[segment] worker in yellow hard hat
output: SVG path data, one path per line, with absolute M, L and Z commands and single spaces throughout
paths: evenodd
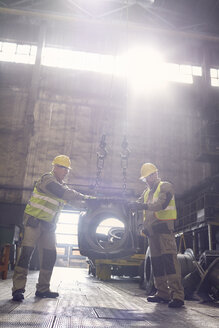
M 154 276 L 154 283 L 157 290 L 156 294 L 147 298 L 148 302 L 167 303 L 170 308 L 178 308 L 184 305 L 184 290 L 181 281 L 181 276 L 180 267 L 177 258 L 177 250 L 175 238 L 173 231 L 174 229 L 174 221 L 177 217 L 177 215 L 173 188 L 172 184 L 166 181 L 162 181 L 158 176 L 158 169 L 153 163 L 144 163 L 141 168 L 141 174 L 140 179 L 145 182 L 147 187 L 142 194 L 138 201 L 129 203 L 129 207 L 134 211 L 143 209 L 144 225 L 143 233 L 147 236 L 150 249 L 152 267 Z
M 50 281 L 53 269 L 56 259 L 56 244 L 55 231 L 58 215 L 66 202 L 73 205 L 77 202 L 77 207 L 84 201 L 95 197 L 85 195 L 67 187 L 63 181 L 71 168 L 71 162 L 68 156 L 64 155 L 59 155 L 54 158 L 52 163 L 53 167 L 51 172 L 42 175 L 35 185 L 33 192 L 24 212 L 24 236 L 21 245 L 21 251 L 14 270 L 13 280 L 12 295 L 14 301 L 22 301 L 24 298 L 25 287 L 30 259 L 36 245 L 38 246 L 40 261 L 40 269 L 38 282 L 36 286 L 36 296 L 42 298 L 55 298 L 59 296 L 58 293 L 50 291 Z

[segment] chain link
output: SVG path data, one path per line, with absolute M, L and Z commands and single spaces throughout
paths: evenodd
M 102 135 L 101 139 L 97 153 L 97 162 L 96 167 L 97 165 L 97 170 L 94 188 L 97 189 L 101 182 L 101 177 L 102 171 L 104 167 L 104 162 L 108 152 L 106 148 L 106 135 Z M 127 188 L 127 176 L 128 160 L 130 152 L 127 141 L 126 136 L 125 136 L 121 145 L 122 149 L 121 154 L 120 152 L 121 161 L 121 165 L 123 177 L 123 193 L 125 193 Z
M 123 177 L 123 193 L 127 192 L 126 191 L 127 185 L 127 176 L 128 160 L 130 152 L 130 150 L 128 148 L 128 143 L 126 137 L 127 136 L 125 136 L 122 143 L 122 150 L 120 154 L 121 158 L 121 165 Z
M 104 166 L 104 162 L 105 158 L 106 157 L 108 152 L 106 148 L 106 135 L 102 135 L 101 140 L 99 146 L 99 148 L 97 152 L 97 170 L 95 184 L 95 190 L 100 185 L 101 181 L 101 176 L 102 170 Z

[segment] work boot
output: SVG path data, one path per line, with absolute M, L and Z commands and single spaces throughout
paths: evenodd
M 183 306 L 184 305 L 184 301 L 178 299 L 174 299 L 172 300 L 168 303 L 168 307 L 173 308 L 179 308 Z
M 148 302 L 163 303 L 169 303 L 169 300 L 165 299 L 162 298 L 157 295 L 152 295 L 154 296 L 148 296 L 147 299 Z
M 59 296 L 59 293 L 55 292 L 47 291 L 46 292 L 42 292 L 36 291 L 35 296 L 41 298 L 55 298 Z
M 15 291 L 12 293 L 12 300 L 15 301 L 20 302 L 24 299 L 24 295 L 23 294 L 24 290 L 20 289 Z

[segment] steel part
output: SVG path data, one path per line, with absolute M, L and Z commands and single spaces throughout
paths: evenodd
M 219 257 L 219 250 L 206 250 L 206 251 L 202 253 L 199 259 L 199 262 L 204 271 L 205 272 L 213 261 L 217 258 Z
M 118 309 L 97 308 L 95 308 L 98 318 L 107 319 L 117 319 L 122 320 L 139 321 L 143 321 L 146 319 L 144 313 L 139 313 L 136 311 L 129 311 Z
M 198 271 L 200 276 L 202 277 L 203 276 L 205 272 L 199 262 L 195 261 L 193 262 L 196 267 L 196 268 Z
M 96 274 L 96 268 L 94 262 L 90 259 L 88 259 L 87 262 L 89 266 L 89 270 L 88 272 L 89 276 L 91 273 L 95 278 Z
M 132 236 L 136 234 L 135 228 L 131 214 L 127 209 L 126 202 L 124 199 L 120 200 L 109 200 L 105 199 L 103 200 L 97 200 L 90 203 L 90 207 L 86 213 L 82 214 L 79 219 L 78 230 L 78 238 L 79 248 L 82 255 L 87 256 L 92 259 L 105 259 L 118 258 L 134 254 L 136 250 L 136 239 Z M 110 236 L 96 233 L 97 229 L 101 222 L 110 218 L 119 219 L 124 225 L 123 234 L 120 226 L 118 230 L 120 238 L 113 238 Z
M 101 280 L 104 281 L 110 280 L 111 276 L 111 266 L 103 263 L 96 263 L 96 277 Z
M 208 235 L 209 239 L 208 243 L 204 249 L 209 249 L 209 247 L 212 247 L 212 235 L 214 234 L 212 229 L 214 226 L 214 230 L 218 225 L 218 210 L 219 194 L 215 186 L 218 185 L 218 177 L 214 176 L 208 183 L 206 181 L 201 183 L 195 187 L 191 188 L 187 195 L 183 195 L 178 207 L 179 211 L 179 217 L 175 224 L 175 231 L 179 233 L 184 233 L 186 238 L 186 232 L 191 232 L 191 227 L 193 231 L 194 230 L 198 230 L 203 227 L 207 227 L 205 228 L 208 229 Z M 208 224 L 210 225 L 208 228 Z M 201 253 L 204 251 L 203 249 Z
M 205 301 L 211 301 L 209 300 L 219 301 L 219 257 L 218 257 L 211 263 L 209 267 L 205 272 L 200 283 L 197 288 L 197 294 Z
M 184 288 L 184 291 L 185 299 L 193 299 L 195 290 L 196 290 L 197 286 L 201 280 L 201 277 L 198 271 L 199 270 L 195 270 L 193 271 L 187 275 L 182 279 L 182 284 Z
M 204 274 L 204 271 L 200 264 L 196 261 L 193 261 L 194 266 L 195 266 L 194 270 L 189 273 L 185 276 L 183 277 L 182 282 L 184 289 L 185 299 L 193 299 L 194 297 L 194 292 L 196 291 L 197 287 L 201 280 Z
M 94 262 L 97 264 L 105 264 L 117 266 L 139 266 L 143 260 L 144 260 L 145 256 L 144 254 L 134 254 L 133 256 L 121 258 L 122 259 L 113 259 L 115 260 L 109 259 L 98 259 Z
M 209 246 L 209 250 L 212 250 L 212 228 L 211 224 L 208 224 L 208 238 Z
M 178 250 L 179 248 L 179 253 L 183 252 L 182 251 L 182 243 L 184 248 L 186 251 L 186 243 L 184 234 L 182 233 L 180 236 L 179 241 L 179 245 Z
M 181 273 L 182 277 L 184 277 L 195 269 L 196 267 L 194 263 L 195 259 L 194 254 L 192 249 L 186 249 L 184 253 L 185 254 L 177 254 L 177 258 L 180 264 L 181 268 Z
M 152 268 L 150 252 L 150 248 L 148 246 L 145 257 L 144 270 L 144 288 L 146 291 L 146 295 L 151 295 L 156 290 L 154 284 L 153 270 Z

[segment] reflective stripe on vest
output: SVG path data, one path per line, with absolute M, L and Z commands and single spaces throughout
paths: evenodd
M 61 199 L 55 197 L 49 196 L 43 193 L 38 192 L 36 188 L 37 187 L 35 187 L 31 197 L 25 209 L 25 213 L 26 213 L 39 219 L 49 222 L 51 222 L 56 215 L 62 208 L 65 202 Z
M 159 210 L 161 211 L 154 212 L 156 217 L 160 220 L 174 220 L 177 218 L 177 214 L 176 209 L 175 200 L 174 196 L 173 196 L 169 203 L 169 205 L 163 210 Z M 157 201 L 159 196 L 160 190 L 160 188 L 163 182 L 160 182 L 156 190 L 153 195 L 152 202 L 153 203 Z M 148 196 L 150 191 L 149 189 L 145 192 L 144 197 L 144 203 L 146 203 L 148 199 Z M 144 220 L 146 220 L 146 211 L 144 211 Z

